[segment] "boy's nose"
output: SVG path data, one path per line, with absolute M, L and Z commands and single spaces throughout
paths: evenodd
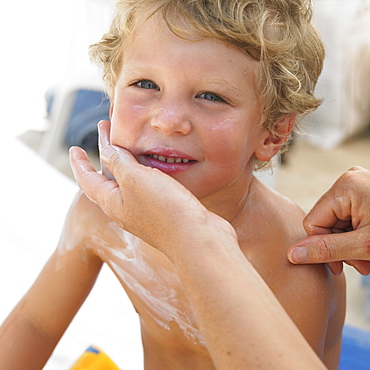
M 152 128 L 162 131 L 165 135 L 178 134 L 186 135 L 190 133 L 192 128 L 191 123 L 183 107 L 179 106 L 175 107 L 160 107 L 152 117 L 151 122 Z

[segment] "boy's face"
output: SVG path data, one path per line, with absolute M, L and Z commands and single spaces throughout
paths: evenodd
M 112 121 L 111 142 L 129 150 L 141 164 L 159 169 L 175 178 L 201 200 L 211 196 L 219 196 L 247 190 L 253 166 L 253 155 L 264 142 L 269 133 L 258 125 L 261 118 L 261 109 L 255 85 L 255 72 L 258 64 L 238 49 L 211 38 L 205 39 L 184 40 L 176 36 L 168 29 L 163 20 L 156 15 L 139 28 L 132 42 L 128 42 L 124 51 L 122 69 L 115 88 L 111 111 Z

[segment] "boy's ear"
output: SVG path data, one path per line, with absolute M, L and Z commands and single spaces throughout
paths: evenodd
M 287 114 L 281 118 L 275 123 L 274 128 L 274 133 L 268 131 L 265 136 L 264 141 L 257 149 L 255 153 L 256 158 L 261 161 L 266 162 L 270 160 L 281 148 L 286 142 L 290 136 L 291 131 L 293 130 L 296 119 L 296 114 Z

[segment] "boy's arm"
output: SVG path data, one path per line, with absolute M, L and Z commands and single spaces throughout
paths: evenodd
M 269 286 L 281 303 L 288 314 L 307 341 L 315 351 L 322 359 L 327 367 L 331 368 L 337 368 L 340 356 L 341 344 L 341 336 L 345 313 L 345 282 L 343 276 L 337 277 L 332 276 L 324 265 L 298 266 L 294 266 L 284 261 L 281 268 L 284 271 L 289 271 L 281 279 L 273 278 L 274 282 L 268 281 Z
M 88 240 L 85 235 L 87 225 L 83 223 L 76 223 L 79 213 L 88 204 L 83 199 L 79 199 L 68 215 L 59 246 L 46 264 L 36 281 L 2 325 L 0 329 L 0 369 L 40 369 L 47 361 L 56 345 L 90 291 L 99 273 L 102 263 L 93 253 L 91 249 L 87 248 Z

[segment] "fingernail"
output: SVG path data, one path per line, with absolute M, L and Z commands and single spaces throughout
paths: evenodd
M 78 153 L 79 151 L 77 147 L 73 146 L 71 148 L 70 146 L 69 152 L 71 156 L 74 160 L 77 159 L 78 159 Z
M 110 158 L 116 151 L 114 147 L 109 145 L 105 147 L 104 147 L 101 152 L 101 159 L 104 161 L 108 162 Z
M 69 148 L 69 152 L 70 156 L 74 159 L 76 158 L 76 150 L 74 146 L 73 146 Z
M 307 262 L 309 259 L 309 255 L 308 251 L 306 247 L 297 247 L 292 250 L 290 255 L 291 257 L 292 262 L 296 263 L 300 263 Z

